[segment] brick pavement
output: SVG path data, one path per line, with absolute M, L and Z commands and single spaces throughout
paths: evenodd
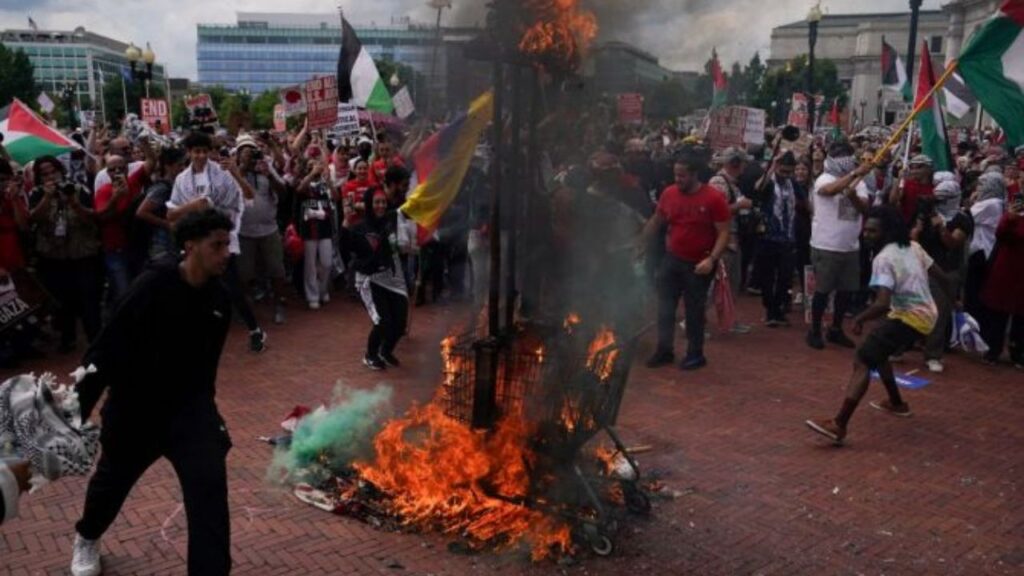
M 750 335 L 713 337 L 708 344 L 709 367 L 697 374 L 635 368 L 628 388 L 618 428 L 628 444 L 652 444 L 655 450 L 640 457 L 643 469 L 661 473 L 678 498 L 656 500 L 650 519 L 633 518 L 622 527 L 612 558 L 584 557 L 578 565 L 531 564 L 520 554 L 466 556 L 449 553 L 442 537 L 378 532 L 358 522 L 308 508 L 263 481 L 271 451 L 254 437 L 275 432 L 279 418 L 295 404 L 325 400 L 336 380 L 366 388 L 383 381 L 396 387 L 395 410 L 429 399 L 437 382 L 439 339 L 463 314 L 454 307 L 434 307 L 416 312 L 413 337 L 400 347 L 406 367 L 380 375 L 366 372 L 359 362 L 367 326 L 364 313 L 352 302 L 335 302 L 317 314 L 293 309 L 288 326 L 271 329 L 269 350 L 259 357 L 246 354 L 243 329 L 233 330 L 222 365 L 218 398 L 236 444 L 229 457 L 234 560 L 237 574 L 628 574 L 1024 574 L 1024 502 L 1019 479 L 1024 467 L 1024 375 L 1007 367 L 988 367 L 962 355 L 949 358 L 948 370 L 925 389 L 905 393 L 916 414 L 909 420 L 892 418 L 864 406 L 853 418 L 848 447 L 836 450 L 815 439 L 801 424 L 806 417 L 831 415 L 839 404 L 852 357 L 846 350 L 811 351 L 803 345 L 801 328 L 757 329 Z M 162 461 L 142 478 L 104 542 L 106 574 L 183 574 L 186 535 L 179 488 L 170 467 Z M 0 571 L 15 575 L 66 573 L 73 524 L 81 510 L 85 479 L 70 478 L 23 499 L 23 517 L 0 529 Z M 63 357 L 37 363 L 29 368 L 67 373 L 75 359 Z M 751 321 L 760 314 L 755 298 L 742 298 L 740 316 Z M 910 354 L 903 370 L 917 367 L 919 355 Z M 868 399 L 881 395 L 878 385 L 869 390 Z M 638 356 L 651 351 L 647 342 Z

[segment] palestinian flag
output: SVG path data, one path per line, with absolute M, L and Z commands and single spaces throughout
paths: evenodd
M 911 87 L 907 77 L 906 67 L 895 49 L 885 41 L 883 36 L 882 43 L 882 82 L 883 88 L 891 89 L 902 94 L 905 101 L 910 101 Z
M 1024 0 L 1007 0 L 990 20 L 972 36 L 958 61 L 958 68 L 967 85 L 986 111 L 992 116 L 1005 132 L 1010 146 L 1014 147 L 1024 145 L 1024 33 Z
M 954 165 L 952 161 L 948 138 L 940 100 L 937 93 L 926 102 L 917 117 L 920 133 L 923 153 L 932 159 L 935 171 L 951 171 Z M 927 98 L 936 82 L 927 42 L 923 42 L 918 81 L 917 94 L 915 100 L 915 110 Z
M 727 105 L 728 87 L 727 80 L 722 69 L 718 58 L 717 51 L 713 48 L 712 59 L 709 64 L 709 69 L 713 82 L 713 95 L 711 108 L 717 108 Z
M 79 146 L 75 142 L 49 126 L 26 105 L 15 98 L 12 103 L 0 110 L 0 131 L 3 135 L 3 144 L 13 160 L 22 166 L 42 156 L 63 154 Z
M 337 69 L 339 102 L 350 102 L 359 107 L 387 114 L 393 113 L 394 106 L 390 95 L 369 52 L 364 48 L 347 19 L 342 18 L 342 40 Z
M 977 104 L 977 100 L 966 85 L 963 80 L 962 76 L 955 72 L 946 82 L 943 86 L 943 90 L 947 112 L 958 119 L 962 118 Z
M 834 141 L 840 140 L 842 136 L 841 119 L 841 109 L 839 105 L 839 99 L 837 96 L 833 101 L 832 107 L 829 114 L 829 120 L 832 125 L 832 136 Z
M 431 136 L 414 154 L 416 186 L 400 209 L 403 214 L 418 223 L 417 240 L 420 245 L 426 244 L 437 229 L 443 215 L 459 192 L 480 138 L 493 117 L 493 92 L 488 91 L 473 102 L 468 112 L 460 114 L 456 119 L 440 131 Z

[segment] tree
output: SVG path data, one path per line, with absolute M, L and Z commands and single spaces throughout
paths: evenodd
M 35 106 L 39 91 L 34 79 L 34 67 L 25 53 L 19 49 L 13 52 L 0 42 L 0 107 L 8 105 L 15 97 L 31 106 Z
M 783 122 L 793 94 L 797 92 L 805 92 L 808 60 L 806 55 L 801 55 L 787 62 L 783 67 L 767 72 L 755 99 L 754 106 L 767 110 L 777 125 Z M 814 80 L 814 92 L 824 96 L 826 108 L 830 107 L 833 100 L 838 98 L 840 107 L 846 107 L 848 96 L 846 88 L 839 82 L 837 68 L 833 61 L 825 59 L 815 61 Z M 775 102 L 774 109 L 771 102 Z
M 279 93 L 275 90 L 267 90 L 254 99 L 250 105 L 251 121 L 253 129 L 268 130 L 273 127 L 273 118 L 274 108 L 280 101 Z
M 694 98 L 679 81 L 666 79 L 652 89 L 646 97 L 646 113 L 649 117 L 659 120 L 673 119 L 688 114 L 693 108 Z
M 106 123 L 119 126 L 126 113 L 141 115 L 141 101 L 146 95 L 145 81 L 126 81 L 123 77 L 119 76 L 103 84 L 102 96 L 106 113 Z M 164 98 L 165 94 L 163 84 L 150 82 L 149 95 L 152 99 Z M 124 107 L 127 102 L 127 112 Z

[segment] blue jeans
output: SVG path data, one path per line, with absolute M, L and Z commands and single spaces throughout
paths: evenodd
M 109 285 L 109 302 L 114 305 L 118 303 L 123 295 L 126 293 L 134 275 L 128 257 L 124 251 L 117 251 L 105 253 L 105 264 Z

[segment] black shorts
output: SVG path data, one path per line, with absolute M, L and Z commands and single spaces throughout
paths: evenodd
M 858 358 L 872 369 L 876 369 L 887 361 L 891 356 L 902 353 L 914 345 L 923 335 L 900 320 L 890 318 L 886 320 L 871 332 L 857 351 Z

